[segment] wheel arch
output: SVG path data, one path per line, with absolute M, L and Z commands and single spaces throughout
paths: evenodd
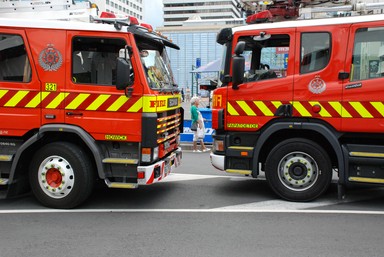
M 306 122 L 280 122 L 272 124 L 261 133 L 256 143 L 254 150 L 253 167 L 253 174 L 259 174 L 259 167 L 258 163 L 265 163 L 268 154 L 276 144 L 283 140 L 295 137 L 309 139 L 324 147 L 327 152 L 331 151 L 329 155 L 333 166 L 338 167 L 340 174 L 344 174 L 344 160 L 341 147 L 338 140 L 339 135 L 326 125 L 318 123 Z
M 17 182 L 24 181 L 24 175 L 27 180 L 28 178 L 28 166 L 35 151 L 45 145 L 52 142 L 61 141 L 71 142 L 83 148 L 88 153 L 96 168 L 99 177 L 104 179 L 104 167 L 102 161 L 102 153 L 95 141 L 90 135 L 81 128 L 76 126 L 70 125 L 49 124 L 41 127 L 36 133 L 23 143 L 16 153 L 11 167 L 10 178 L 9 176 L 10 182 L 8 196 L 9 197 L 19 194 L 20 191 L 26 191 L 22 188 L 17 187 L 24 187 L 26 183 L 16 186 Z

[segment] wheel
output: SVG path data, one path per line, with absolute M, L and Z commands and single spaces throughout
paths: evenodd
M 311 201 L 318 197 L 327 190 L 331 182 L 332 176 L 332 167 L 330 159 L 326 152 L 319 145 L 312 141 L 300 138 L 293 138 L 282 142 L 275 146 L 269 154 L 266 161 L 265 175 L 269 185 L 275 193 L 284 199 L 292 201 Z
M 35 196 L 43 205 L 54 208 L 74 208 L 86 200 L 92 191 L 94 179 L 93 178 L 92 164 L 87 154 L 80 148 L 74 144 L 66 142 L 56 142 L 46 145 L 37 151 L 32 160 L 29 171 L 30 185 Z

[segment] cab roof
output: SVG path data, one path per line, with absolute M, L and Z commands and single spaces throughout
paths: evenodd
M 319 19 L 311 19 L 290 21 L 286 21 L 270 23 L 262 23 L 243 26 L 236 27 L 232 28 L 232 33 L 241 32 L 241 31 L 260 30 L 266 29 L 285 28 L 305 27 L 314 26 L 323 26 L 334 25 L 349 24 L 365 22 L 380 21 L 384 21 L 384 14 L 374 14 L 370 15 L 366 15 L 346 17 L 329 18 Z

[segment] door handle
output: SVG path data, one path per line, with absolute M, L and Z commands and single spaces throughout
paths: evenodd
M 80 112 L 66 112 L 66 115 L 69 116 L 81 116 L 84 114 Z

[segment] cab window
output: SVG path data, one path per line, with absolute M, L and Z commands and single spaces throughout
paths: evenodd
M 17 82 L 31 82 L 31 68 L 30 64 L 22 37 L 18 35 L 0 34 L 0 81 Z
M 330 46 L 331 38 L 330 33 L 323 32 L 318 33 L 303 33 L 301 36 L 301 58 L 300 73 L 303 74 L 318 71 L 325 68 L 328 64 L 330 59 L 331 45 Z
M 123 39 L 88 37 L 74 37 L 72 44 L 72 81 L 75 83 L 81 83 L 101 85 L 115 85 L 116 79 L 116 58 L 119 57 L 119 51 L 125 47 L 126 43 Z
M 380 77 L 384 77 L 384 27 L 378 27 L 376 28 L 362 28 L 357 30 L 355 36 L 350 78 L 351 81 L 366 80 Z
M 239 41 L 244 41 L 246 44 L 243 54 L 245 58 L 245 72 L 244 77 L 246 82 L 256 81 L 261 80 L 282 78 L 286 76 L 289 47 L 289 43 L 290 39 L 288 35 L 269 35 L 263 32 L 258 35 L 247 36 L 239 38 Z

